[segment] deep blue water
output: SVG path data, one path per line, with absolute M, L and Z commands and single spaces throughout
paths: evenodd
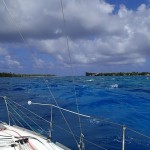
M 98 145 L 107 149 L 116 150 L 121 149 L 122 133 L 122 128 L 120 125 L 127 125 L 126 134 L 126 149 L 131 150 L 150 150 L 150 138 L 147 138 L 130 130 L 130 128 L 150 137 L 150 77 L 146 76 L 141 76 L 139 77 L 75 77 L 75 86 L 79 107 L 79 112 L 99 119 L 90 119 L 81 117 L 82 131 L 84 135 L 85 139 L 85 146 L 87 150 L 96 150 L 101 148 L 95 145 Z M 0 78 L 0 96 L 6 96 L 10 99 L 18 103 L 40 115 L 50 121 L 50 107 L 46 106 L 28 105 L 27 101 L 32 99 L 32 102 L 45 103 L 50 103 L 55 104 L 53 98 L 55 98 L 60 106 L 68 110 L 76 111 L 75 93 L 71 77 L 48 77 L 50 78 L 34 77 L 28 78 Z M 24 121 L 27 121 L 37 131 L 46 136 L 48 136 L 49 128 L 49 124 L 35 117 L 19 106 L 15 107 L 13 102 L 9 102 L 9 110 L 11 113 L 11 124 L 19 124 L 29 128 Z M 55 108 L 53 111 L 53 141 L 58 141 L 74 150 L 77 149 L 76 143 L 72 135 L 66 131 L 70 131 L 69 130 L 59 110 Z M 77 141 L 79 141 L 80 132 L 80 128 L 78 120 L 78 116 L 64 112 L 63 113 L 69 124 L 71 129 L 76 136 Z M 4 101 L 0 101 L 0 120 L 3 121 L 8 122 L 8 120 Z M 31 121 L 28 121 L 28 118 L 34 118 L 32 119 L 45 129 L 47 133 L 44 132 Z M 15 112 L 21 113 L 24 119 L 25 120 L 20 119 Z M 93 145 L 86 141 L 87 140 L 97 144 Z M 100 119 L 107 119 L 105 121 L 101 121 Z M 26 113 L 27 115 L 22 114 L 22 112 Z M 14 118 L 18 117 L 18 119 Z

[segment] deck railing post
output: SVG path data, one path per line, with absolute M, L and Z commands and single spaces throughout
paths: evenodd
M 122 150 L 125 150 L 125 133 L 126 127 L 127 126 L 123 125 L 123 132 L 122 145 Z
M 6 96 L 3 96 L 3 98 L 5 102 L 6 107 L 8 116 L 8 123 L 10 126 L 10 115 L 8 107 L 7 98 Z
M 85 150 L 84 140 L 84 136 L 81 132 L 80 138 L 79 147 L 78 145 L 79 150 Z
M 50 122 L 50 133 L 49 137 L 52 142 L 52 126 L 53 116 L 52 112 L 53 114 L 52 109 L 52 105 L 51 108 L 51 112 L 50 117 L 51 115 Z

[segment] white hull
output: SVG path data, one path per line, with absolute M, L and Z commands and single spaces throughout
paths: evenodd
M 62 148 L 44 137 L 32 131 L 28 130 L 27 129 L 16 126 L 10 126 L 7 124 L 3 123 L 1 124 L 0 133 L 0 149 L 3 150 L 67 150 L 67 148 Z

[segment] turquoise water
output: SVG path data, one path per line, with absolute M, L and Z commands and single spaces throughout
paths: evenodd
M 150 136 L 150 77 L 146 76 L 141 76 L 139 77 L 75 77 L 75 86 L 77 98 L 79 106 L 79 112 L 99 119 L 87 118 L 81 117 L 82 131 L 85 137 L 85 146 L 87 150 L 92 150 L 103 149 L 97 146 L 98 145 L 106 149 L 110 149 L 114 150 L 121 149 L 122 133 L 122 125 L 127 125 L 126 134 L 126 149 L 131 150 L 135 149 L 138 150 L 146 150 L 150 149 L 150 139 L 131 131 L 131 129 L 135 130 L 145 135 Z M 50 120 L 50 107 L 46 106 L 28 105 L 27 102 L 29 100 L 40 103 L 50 103 L 55 104 L 54 97 L 59 106 L 76 112 L 76 104 L 74 88 L 71 77 L 54 77 L 50 78 L 32 77 L 30 78 L 0 78 L 0 95 L 5 96 L 44 117 L 45 119 Z M 62 116 L 58 109 L 53 109 L 53 141 L 58 141 L 73 149 L 77 149 L 75 140 L 71 134 L 67 132 L 69 130 Z M 78 120 L 78 116 L 64 112 L 63 112 L 74 134 L 77 141 L 79 141 L 80 132 L 80 128 Z M 49 124 L 37 119 L 34 120 L 39 123 L 46 131 L 45 133 L 30 121 L 28 121 L 37 131 L 46 136 L 48 136 L 49 132 Z M 0 107 L 0 112 L 1 120 L 7 122 L 7 115 L 4 102 L 1 100 Z M 25 122 L 21 120 L 13 120 L 13 116 L 15 119 L 15 113 L 11 113 L 11 124 L 17 124 L 21 123 L 25 127 L 29 128 Z M 29 117 L 33 117 L 25 110 Z M 12 112 L 14 111 L 10 106 L 9 109 Z M 89 141 L 90 141 L 96 144 L 94 145 L 88 142 Z M 100 119 L 105 119 L 105 121 L 101 121 Z M 17 111 L 17 107 L 13 109 Z M 25 115 L 24 119 L 28 119 Z

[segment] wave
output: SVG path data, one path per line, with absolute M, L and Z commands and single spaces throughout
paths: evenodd
M 119 104 L 116 100 L 112 99 L 107 99 L 103 100 L 100 100 L 90 103 L 90 107 L 95 107 L 95 108 L 99 106 L 108 105 L 115 104 Z
M 127 91 L 133 92 L 137 92 L 150 93 L 150 90 L 148 89 L 131 89 Z
M 13 91 L 22 91 L 26 89 L 23 88 L 14 88 Z

